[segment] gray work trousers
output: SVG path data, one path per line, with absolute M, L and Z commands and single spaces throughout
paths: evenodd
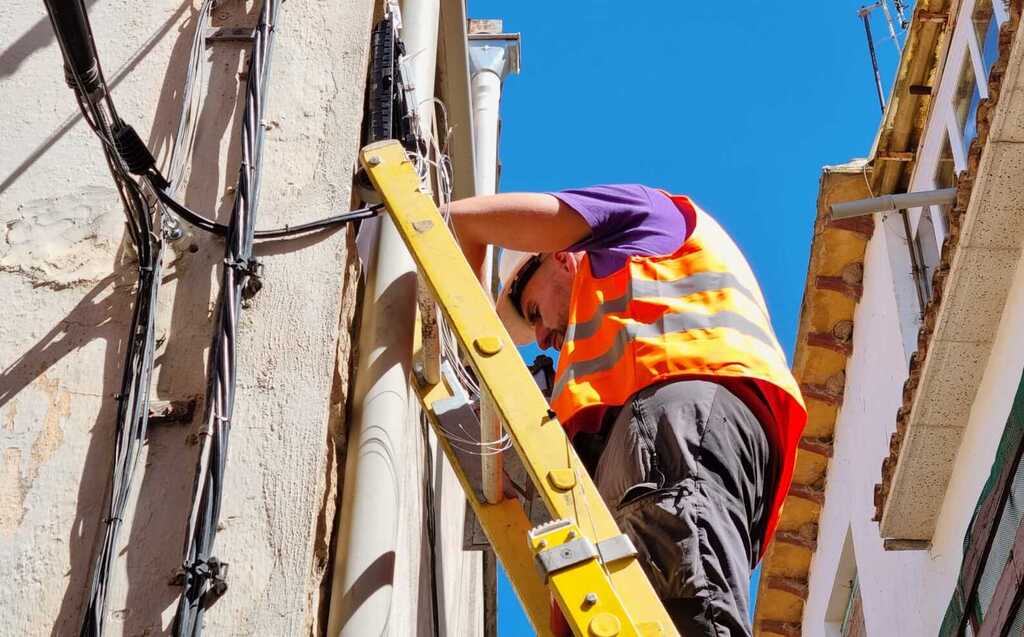
M 648 387 L 633 396 L 602 434 L 579 434 L 574 441 L 585 463 L 589 462 L 597 486 L 621 528 L 635 543 L 641 564 L 680 632 L 688 637 L 748 637 L 753 633 L 748 616 L 750 575 L 758 557 L 769 505 L 767 489 L 773 487 L 771 450 L 761 424 L 741 400 L 717 383 L 686 379 Z

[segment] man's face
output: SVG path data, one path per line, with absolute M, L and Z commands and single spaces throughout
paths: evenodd
M 541 349 L 562 349 L 567 327 L 573 280 L 577 271 L 578 261 L 577 255 L 565 252 L 548 254 L 524 288 L 521 299 L 521 308 L 524 316 L 534 329 L 537 342 Z

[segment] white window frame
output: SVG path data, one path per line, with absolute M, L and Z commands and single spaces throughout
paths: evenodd
M 909 192 L 927 191 L 936 189 L 935 175 L 943 143 L 948 138 L 953 159 L 954 171 L 958 174 L 966 169 L 966 153 L 963 143 L 963 132 L 957 124 L 953 102 L 963 62 L 969 58 L 974 70 L 975 80 L 980 99 L 988 98 L 988 69 L 982 68 L 981 46 L 974 28 L 973 17 L 976 0 L 965 0 L 961 5 L 952 30 L 952 37 L 938 82 L 938 89 L 933 97 L 934 102 L 918 151 L 919 160 L 910 181 Z M 904 278 L 911 269 L 907 241 L 902 222 L 886 214 L 880 217 L 890 236 L 889 258 L 893 276 L 901 278 L 894 285 L 902 335 L 908 359 L 916 348 L 917 334 L 920 318 L 916 293 L 908 284 L 917 285 L 911 272 L 910 282 Z M 935 245 L 940 251 L 947 234 L 945 219 L 940 215 L 933 215 Z M 921 218 L 922 208 L 907 210 L 911 241 L 916 238 Z M 993 0 L 993 16 L 999 28 L 1009 18 L 1002 0 Z

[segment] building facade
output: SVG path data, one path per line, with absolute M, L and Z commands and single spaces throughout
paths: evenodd
M 153 335 L 155 364 L 149 384 L 151 414 L 122 513 L 111 519 L 109 505 L 121 384 L 140 262 L 126 231 L 120 201 L 98 141 L 80 112 L 65 78 L 60 48 L 42 2 L 17 0 L 0 13 L 0 117 L 7 124 L 0 164 L 0 290 L 6 300 L 0 320 L 0 559 L 5 576 L 0 584 L 1 635 L 78 635 L 89 600 L 99 542 L 111 524 L 119 524 L 102 611 L 106 635 L 168 634 L 181 590 L 182 554 L 202 450 L 209 436 L 208 371 L 218 364 L 209 355 L 225 267 L 224 238 L 182 224 L 184 236 L 166 238 Z M 493 623 L 493 566 L 486 577 L 483 553 L 463 550 L 465 498 L 421 421 L 417 401 L 408 388 L 416 295 L 397 300 L 373 296 L 386 271 L 408 273 L 408 262 L 385 246 L 386 224 L 374 222 L 256 244 L 262 286 L 243 302 L 237 330 L 234 405 L 214 548 L 217 560 L 228 565 L 225 594 L 206 600 L 202 622 L 210 634 L 323 635 L 480 635 Z M 257 227 L 279 229 L 362 206 L 362 194 L 353 187 L 357 152 L 366 140 L 375 105 L 367 99 L 367 76 L 379 52 L 371 35 L 390 14 L 407 49 L 399 64 L 410 92 L 405 96 L 428 143 L 426 158 L 451 170 L 431 181 L 436 193 L 458 198 L 495 188 L 496 138 L 480 151 L 474 136 L 480 120 L 497 136 L 495 81 L 515 69 L 484 70 L 492 122 L 475 113 L 473 47 L 505 48 L 511 37 L 488 39 L 493 20 L 478 26 L 472 39 L 465 0 L 386 1 L 350 0 L 308 6 L 282 3 L 271 30 L 275 41 L 262 119 L 263 146 Z M 252 46 L 265 3 L 239 0 L 130 2 L 84 0 L 111 97 L 168 174 L 172 148 L 186 146 L 175 191 L 181 203 L 226 224 L 237 200 L 248 74 L 254 72 Z M 395 342 L 380 342 L 383 329 L 359 309 L 376 303 L 391 311 Z M 378 478 L 356 485 L 368 465 Z M 480 165 L 490 168 L 490 181 L 478 179 Z M 396 391 L 380 384 L 398 379 Z
M 1024 293 L 1024 270 L 1019 267 L 1024 234 L 1024 42 L 1018 0 L 920 0 L 914 8 L 892 92 L 869 158 L 823 170 L 794 367 L 809 404 L 810 419 L 778 536 L 764 561 L 755 620 L 756 634 L 794 636 L 1023 634 L 1019 556 L 1023 553 L 1021 443 Z M 954 188 L 955 196 L 946 203 L 836 220 L 830 215 L 831 204 L 885 195 Z

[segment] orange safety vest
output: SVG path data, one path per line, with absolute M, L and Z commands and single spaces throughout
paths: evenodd
M 633 256 L 616 272 L 597 279 L 585 255 L 574 281 L 568 324 L 550 404 L 571 436 L 580 431 L 597 432 L 607 408 L 625 405 L 636 392 L 650 385 L 673 379 L 704 379 L 731 385 L 743 378 L 757 385 L 765 405 L 750 405 L 750 397 L 741 395 L 759 418 L 778 459 L 776 489 L 761 551 L 770 542 L 791 480 L 798 443 L 806 421 L 806 406 L 773 330 L 760 287 L 740 250 L 717 222 L 686 197 L 669 195 L 685 218 L 690 235 L 674 253 L 662 256 Z

